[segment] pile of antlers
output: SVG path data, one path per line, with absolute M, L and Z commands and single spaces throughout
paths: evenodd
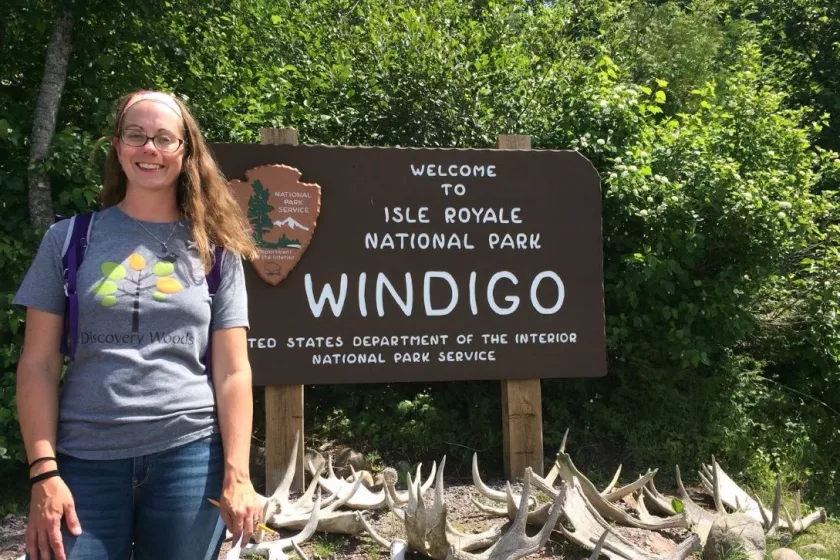
M 653 483 L 658 470 L 650 470 L 631 483 L 618 487 L 621 466 L 610 484 L 601 491 L 576 467 L 565 450 L 567 432 L 553 466 L 545 479 L 527 469 L 520 494 L 516 494 L 508 482 L 504 492 L 491 489 L 480 479 L 477 454 L 473 458 L 473 481 L 477 494 L 497 505 L 489 505 L 473 498 L 476 509 L 491 516 L 507 517 L 511 522 L 505 531 L 497 525 L 475 535 L 457 531 L 447 516 L 443 478 L 445 456 L 423 483 L 420 464 L 414 477 L 407 473 L 407 491 L 396 491 L 397 474 L 394 469 L 384 469 L 377 493 L 362 484 L 364 478 L 354 471 L 346 480 L 335 475 L 331 459 L 317 469 L 308 462 L 311 480 L 304 495 L 292 502 L 289 495 L 297 450 L 295 445 L 281 484 L 271 496 L 263 497 L 264 523 L 271 528 L 300 530 L 292 537 L 271 541 L 258 529 L 254 543 L 233 546 L 227 560 L 258 555 L 273 560 L 289 559 L 285 552 L 292 550 L 302 559 L 309 560 L 299 546 L 317 532 L 357 535 L 366 534 L 388 551 L 392 560 L 402 560 L 409 551 L 437 560 L 517 560 L 540 550 L 554 533 L 592 552 L 589 560 L 597 560 L 602 554 L 611 560 L 683 560 L 701 549 L 716 517 L 736 512 L 746 513 L 761 523 L 768 536 L 782 530 L 796 534 L 827 518 L 823 508 L 802 519 L 797 494 L 793 517 L 785 508 L 785 521 L 780 518 L 781 486 L 778 482 L 773 507 L 770 511 L 744 491 L 714 461 L 701 467 L 700 479 L 716 507 L 711 511 L 694 502 L 685 490 L 677 466 L 676 475 L 680 498 L 661 495 Z M 649 530 L 683 529 L 688 536 L 667 555 L 657 556 L 620 535 L 619 526 Z M 371 510 L 390 510 L 400 522 L 405 536 L 389 541 L 377 533 L 362 513 Z M 525 533 L 528 524 L 540 528 L 532 537 Z M 544 499 L 536 499 L 539 491 Z

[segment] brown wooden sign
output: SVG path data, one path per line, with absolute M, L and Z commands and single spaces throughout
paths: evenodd
M 592 164 L 577 152 L 254 145 L 218 143 L 210 146 L 254 225 L 265 224 L 257 233 L 265 245 L 279 243 L 283 234 L 267 229 L 285 220 L 263 206 L 301 208 L 305 204 L 285 202 L 305 199 L 311 221 L 294 219 L 305 228 L 285 232 L 288 245 L 293 232 L 301 250 L 275 275 L 266 268 L 246 266 L 251 324 L 249 343 L 255 385 L 578 377 L 606 375 L 603 289 L 600 180 Z M 290 175 L 283 182 L 268 178 L 280 168 Z

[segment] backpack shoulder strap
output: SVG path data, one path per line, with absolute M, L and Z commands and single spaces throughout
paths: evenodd
M 224 250 L 221 246 L 214 249 L 214 264 L 210 271 L 206 277 L 208 288 L 211 298 L 217 293 L 221 280 L 221 273 L 222 259 L 224 254 Z
M 221 275 L 222 261 L 224 254 L 224 249 L 218 245 L 214 250 L 214 262 L 213 266 L 206 276 L 206 280 L 211 301 L 211 326 L 212 324 L 212 313 L 213 301 L 219 287 L 221 280 Z M 208 376 L 212 376 L 212 330 L 208 330 L 207 347 L 205 357 L 205 371 Z
M 95 212 L 84 212 L 70 218 L 70 223 L 62 250 L 62 268 L 64 277 L 65 303 L 64 328 L 61 340 L 61 352 L 72 361 L 74 356 L 78 338 L 78 303 L 76 273 L 84 258 L 87 249 L 93 223 L 93 216 Z

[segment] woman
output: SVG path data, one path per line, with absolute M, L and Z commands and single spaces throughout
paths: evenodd
M 207 148 L 196 122 L 183 102 L 166 93 L 142 91 L 124 97 L 118 108 L 101 197 L 103 209 L 95 213 L 85 256 L 77 274 L 79 302 L 78 343 L 59 400 L 60 348 L 65 298 L 61 253 L 70 220 L 58 222 L 47 232 L 13 302 L 26 308 L 25 341 L 17 372 L 19 420 L 30 466 L 31 508 L 25 540 L 29 559 L 128 559 L 216 559 L 226 524 L 234 538 L 247 542 L 262 514 L 249 474 L 249 452 L 252 423 L 252 385 L 246 345 L 247 301 L 241 258 L 253 258 L 256 252 L 244 219 Z M 219 290 L 211 299 L 204 276 L 214 264 L 214 246 L 223 246 Z M 212 373 L 205 372 L 208 342 L 211 349 Z M 220 502 L 217 509 L 207 498 Z

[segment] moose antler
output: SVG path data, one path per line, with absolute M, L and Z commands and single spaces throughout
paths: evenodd
M 813 524 L 826 522 L 826 515 L 824 508 L 819 508 L 803 519 L 801 515 L 801 497 L 798 489 L 795 495 L 794 516 L 781 504 L 781 481 L 777 478 L 773 509 L 769 511 L 765 509 L 758 498 L 754 499 L 736 484 L 723 470 L 712 455 L 712 461 L 711 465 L 701 464 L 703 472 L 699 473 L 704 487 L 726 506 L 733 510 L 740 510 L 761 523 L 768 535 L 774 534 L 780 529 L 784 529 L 795 535 L 805 531 Z M 785 514 L 785 521 L 779 518 L 780 508 Z M 718 482 L 719 490 L 715 491 L 715 478 Z
M 666 518 L 656 518 L 645 521 L 632 517 L 623 510 L 619 508 L 597 490 L 593 483 L 586 478 L 574 465 L 569 454 L 560 451 L 557 455 L 555 462 L 555 466 L 559 475 L 566 483 L 570 483 L 574 478 L 578 480 L 587 499 L 598 512 L 605 518 L 625 526 L 651 530 L 660 530 L 668 528 L 688 528 L 688 521 L 685 515 L 676 515 Z M 638 483 L 642 482 L 635 491 L 644 486 L 645 483 L 651 480 L 657 471 L 653 470 L 632 484 L 635 488 Z M 541 479 L 543 483 L 551 487 L 546 479 Z
M 266 525 L 276 528 L 285 528 L 302 529 L 307 525 L 314 507 L 312 500 L 318 485 L 318 480 L 323 467 L 322 465 L 302 496 L 293 502 L 289 498 L 291 485 L 295 472 L 295 462 L 299 438 L 296 434 L 286 469 L 279 485 L 270 497 L 258 496 L 263 506 L 263 521 Z M 322 501 L 319 498 L 318 505 L 319 509 L 317 531 L 347 534 L 357 534 L 363 532 L 363 528 L 352 511 L 337 511 L 361 488 L 362 480 L 360 477 L 354 485 L 340 490 Z M 261 541 L 264 537 L 262 529 L 256 532 L 256 539 Z
M 483 481 L 479 473 L 478 460 L 478 454 L 474 452 L 472 466 L 472 476 L 474 485 L 477 491 L 482 495 L 492 500 L 504 502 L 507 500 L 506 492 L 498 491 L 487 486 Z M 529 507 L 535 504 L 535 500 L 532 498 L 529 502 Z M 514 494 L 514 499 L 518 501 L 520 499 L 521 495 Z M 480 507 L 482 507 L 480 503 L 473 501 Z
M 619 481 L 622 469 L 622 465 L 620 463 L 611 481 L 604 490 L 599 492 L 607 501 L 614 502 L 619 500 L 636 492 L 655 476 L 656 472 L 649 469 L 647 473 L 635 481 L 617 489 L 616 488 Z M 555 463 L 547 475 L 544 479 L 548 484 L 553 485 L 560 472 L 559 466 Z M 558 454 L 565 453 L 565 449 L 568 438 L 569 430 L 568 427 L 564 434 Z
M 715 505 L 715 512 L 708 511 L 693 501 L 685 490 L 678 465 L 675 470 L 677 483 L 683 508 L 690 522 L 692 531 L 698 534 L 704 544 L 716 517 L 729 514 L 727 510 L 745 513 L 761 523 L 767 536 L 775 535 L 782 529 L 789 531 L 794 535 L 807 530 L 811 525 L 826 521 L 825 510 L 821 507 L 803 519 L 801 513 L 799 491 L 795 494 L 794 514 L 793 518 L 781 502 L 781 481 L 777 479 L 773 507 L 768 511 L 757 497 L 754 499 L 736 484 L 720 467 L 713 456 L 711 464 L 702 466 L 703 471 L 699 473 L 704 489 L 710 494 Z M 673 512 L 670 499 L 660 493 L 651 480 L 643 490 L 644 496 L 651 500 L 652 507 L 663 513 Z M 786 521 L 780 520 L 780 510 L 785 512 Z
M 365 525 L 366 531 L 379 543 L 392 551 L 392 560 L 401 558 L 394 552 L 395 548 L 403 550 L 402 543 L 408 548 L 436 560 L 515 560 L 530 554 L 543 546 L 548 539 L 559 516 L 563 497 L 558 494 L 544 525 L 536 536 L 528 537 L 525 532 L 527 521 L 527 504 L 530 499 L 530 481 L 533 474 L 531 469 L 527 469 L 519 507 L 522 513 L 516 516 L 510 530 L 502 534 L 501 529 L 497 527 L 478 535 L 465 534 L 454 529 L 447 519 L 447 509 L 444 500 L 443 472 L 446 458 L 444 456 L 437 474 L 432 504 L 427 504 L 421 492 L 419 483 L 409 479 L 409 497 L 407 505 L 402 509 L 393 508 L 405 525 L 406 539 L 390 542 L 376 533 L 359 512 L 359 518 Z M 483 548 L 488 548 L 483 553 L 472 553 Z M 513 495 L 508 483 L 508 498 Z
M 574 465 L 570 457 L 565 451 L 568 434 L 567 429 L 554 465 L 545 479 L 534 474 L 534 482 L 541 490 L 555 497 L 558 492 L 553 485 L 558 477 L 567 483 L 574 479 L 578 480 L 587 501 L 598 511 L 601 516 L 622 525 L 649 530 L 659 530 L 667 528 L 687 528 L 689 524 L 687 515 L 674 513 L 667 518 L 660 518 L 649 515 L 639 518 L 633 517 L 623 510 L 616 506 L 613 502 L 633 493 L 641 491 L 647 483 L 652 482 L 657 470 L 649 470 L 647 474 L 630 484 L 616 490 L 612 490 L 617 483 L 620 470 L 604 491 L 600 492 Z M 491 490 L 482 482 L 478 473 L 477 459 L 474 454 L 473 465 L 473 478 L 475 486 L 481 494 L 493 500 L 502 501 L 501 493 Z M 512 500 L 507 499 L 507 509 L 485 505 L 473 498 L 473 502 L 477 508 L 486 513 L 494 515 L 513 517 L 511 506 Z M 544 522 L 549 508 L 544 506 L 528 512 L 528 522 L 538 524 Z
M 716 514 L 708 511 L 693 501 L 687 492 L 681 478 L 678 464 L 675 468 L 675 474 L 683 510 L 688 518 L 691 529 L 700 537 L 702 545 L 704 544 L 715 518 Z M 668 498 L 659 492 L 651 480 L 643 490 L 644 496 L 651 500 L 652 508 L 669 515 L 675 513 L 672 505 L 673 499 Z
M 546 521 L 537 534 L 532 537 L 527 536 L 526 531 L 528 506 L 530 495 L 531 479 L 534 475 L 532 470 L 529 466 L 526 470 L 523 482 L 523 489 L 515 518 L 511 527 L 501 538 L 498 542 L 482 553 L 478 554 L 472 554 L 454 546 L 450 546 L 450 553 L 446 560 L 516 560 L 524 557 L 540 549 L 548 540 L 560 516 L 565 498 L 565 492 L 560 492 L 554 500 Z M 512 501 L 513 495 L 509 482 L 507 488 L 507 495 L 508 501 Z
M 616 472 L 611 481 L 604 490 L 597 493 L 608 502 L 615 502 L 640 490 L 649 482 L 651 482 L 657 473 L 657 469 L 649 469 L 645 475 L 641 475 L 637 480 L 617 489 L 615 488 L 619 481 L 623 465 L 619 465 Z M 562 464 L 556 461 L 547 475 L 543 480 L 550 485 L 553 485 L 557 478 L 562 474 L 577 476 L 584 481 L 584 489 L 588 485 L 594 490 L 594 485 L 574 467 L 569 459 L 569 468 L 564 470 Z M 566 444 L 568 439 L 569 429 L 567 429 L 564 434 L 557 456 L 566 455 L 565 450 Z M 676 516 L 676 512 L 672 514 Z
M 253 544 L 249 543 L 245 547 L 241 546 L 241 540 L 232 547 L 226 556 L 226 560 L 233 560 L 241 558 L 251 558 L 259 556 L 272 560 L 288 560 L 292 558 L 286 554 L 286 550 L 291 548 L 303 560 L 310 560 L 300 548 L 299 544 L 307 541 L 316 532 L 321 503 L 321 494 L 319 492 L 306 524 L 300 533 L 295 536 L 274 541 L 260 542 Z
M 588 498 L 583 486 L 577 477 L 572 477 L 571 481 L 563 484 L 566 497 L 562 508 L 564 516 L 573 529 L 568 529 L 561 523 L 556 526 L 569 540 L 588 550 L 594 550 L 597 542 L 602 544 L 604 554 L 611 560 L 683 560 L 693 553 L 701 549 L 699 536 L 694 534 L 678 545 L 676 549 L 669 554 L 662 556 L 658 556 L 638 547 L 614 531 Z
M 396 473 L 393 469 L 385 469 L 383 473 L 384 485 L 383 489 L 375 493 L 365 487 L 357 488 L 345 504 L 347 508 L 366 510 L 377 510 L 386 508 L 389 496 L 397 506 L 404 506 L 408 500 L 408 493 L 396 491 L 395 485 L 397 480 Z M 322 476 L 322 469 L 316 470 L 310 460 L 307 463 L 314 480 L 323 488 L 334 495 L 348 492 L 350 488 L 354 487 L 359 478 L 351 466 L 352 474 L 350 478 L 353 482 L 338 477 L 334 471 L 332 461 L 332 455 L 329 455 L 327 461 L 327 477 Z M 429 477 L 422 487 L 425 492 L 433 483 L 437 466 L 434 462 Z M 421 476 L 421 465 L 417 465 L 417 479 Z

